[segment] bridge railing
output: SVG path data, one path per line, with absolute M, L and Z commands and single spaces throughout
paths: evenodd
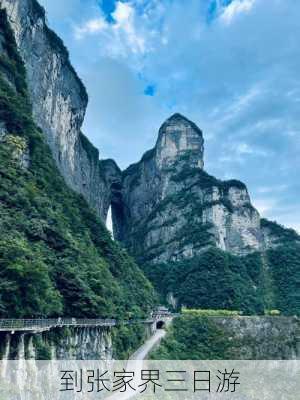
M 119 325 L 150 324 L 161 318 L 165 318 L 170 316 L 170 314 L 153 314 L 151 318 L 145 319 L 119 320 L 113 319 L 93 318 L 95 319 L 66 318 L 38 319 L 0 319 L 0 331 L 28 330 L 45 330 L 57 327 L 62 327 L 75 326 L 81 327 L 90 326 L 88 327 L 97 326 L 114 326 Z
M 45 320 L 41 319 L 1 319 L 0 322 L 0 329 L 5 329 L 3 328 L 12 329 L 17 329 L 39 327 L 44 327 L 51 326 L 57 324 L 57 319 L 49 319 Z
M 58 318 L 56 319 L 0 319 L 0 330 L 25 330 L 44 329 L 56 327 L 71 326 L 114 326 L 118 322 L 114 319 L 86 319 L 64 318 Z

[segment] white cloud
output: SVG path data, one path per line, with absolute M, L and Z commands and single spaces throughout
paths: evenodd
M 293 222 L 292 222 L 288 225 L 299 233 L 297 234 L 300 234 L 300 224 Z
M 288 185 L 284 184 L 280 185 L 270 186 L 265 186 L 259 187 L 257 188 L 257 192 L 262 194 L 266 194 L 287 191 L 288 189 Z
M 87 34 L 95 34 L 100 32 L 103 31 L 108 28 L 108 24 L 107 23 L 103 17 L 98 17 L 100 18 L 92 19 L 88 20 L 86 23 L 81 26 L 75 27 L 75 35 L 76 39 L 80 39 L 84 38 Z
M 143 54 L 145 51 L 145 40 L 142 34 L 138 33 L 135 24 L 135 10 L 131 4 L 127 3 L 123 3 L 119 1 L 116 6 L 116 9 L 112 15 L 116 23 L 112 27 L 112 28 L 120 38 L 120 40 L 124 39 L 133 53 L 139 53 Z
M 127 58 L 131 55 L 138 57 L 143 56 L 151 47 L 150 40 L 156 32 L 149 32 L 146 30 L 141 22 L 141 18 L 137 14 L 133 4 L 129 3 L 125 3 L 117 1 L 115 11 L 111 14 L 112 22 L 107 22 L 104 16 L 100 15 L 99 17 L 90 19 L 79 25 L 74 27 L 74 34 L 76 39 L 84 39 L 89 35 L 97 35 L 97 39 L 99 44 L 99 51 L 102 56 L 106 56 L 114 58 L 122 57 Z
M 258 83 L 255 83 L 255 86 L 250 88 L 246 93 L 243 93 L 236 98 L 238 99 L 233 99 L 232 104 L 230 104 L 229 108 L 226 112 L 228 116 L 234 117 L 239 113 L 243 112 L 243 111 L 248 109 L 258 98 L 262 93 L 262 89 Z
M 121 24 L 125 23 L 125 25 L 129 22 L 131 23 L 132 20 L 134 15 L 134 11 L 131 5 L 127 3 L 117 2 L 116 8 L 112 15 L 117 23 L 118 24 L 123 25 Z
M 222 15 L 221 13 L 221 18 L 224 23 L 229 24 L 233 21 L 233 19 L 237 17 L 238 15 L 250 12 L 256 1 L 257 0 L 234 0 L 234 1 L 224 8 Z
M 263 199 L 255 198 L 257 199 L 253 199 L 253 203 L 255 207 L 256 207 L 262 216 L 268 217 L 270 212 L 272 212 L 277 205 L 277 203 L 276 199 L 268 198 Z
M 250 147 L 247 143 L 241 143 L 236 146 L 236 152 L 239 154 L 252 154 L 254 153 L 254 149 Z
M 257 157 L 265 157 L 270 156 L 271 152 L 257 146 L 255 146 L 251 145 L 245 142 L 240 142 L 242 143 L 237 143 L 233 144 L 232 149 L 234 151 L 235 151 L 237 155 L 242 157 L 246 155 L 251 155 Z

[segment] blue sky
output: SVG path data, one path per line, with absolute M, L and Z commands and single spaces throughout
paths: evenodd
M 87 88 L 90 100 L 83 128 L 84 132 L 99 149 L 101 158 L 114 158 L 122 168 L 139 159 L 142 153 L 154 145 L 159 126 L 171 113 L 180 112 L 197 123 L 203 131 L 205 140 L 205 169 L 221 179 L 239 178 L 247 184 L 254 204 L 263 216 L 300 230 L 300 78 L 300 23 L 300 2 L 296 0 L 133 0 L 125 1 L 103 0 L 42 0 L 50 25 L 63 39 L 70 52 L 71 60 Z

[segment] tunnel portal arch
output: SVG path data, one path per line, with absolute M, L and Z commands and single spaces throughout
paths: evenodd
M 156 329 L 163 329 L 165 326 L 165 322 L 162 320 L 158 320 L 156 323 Z

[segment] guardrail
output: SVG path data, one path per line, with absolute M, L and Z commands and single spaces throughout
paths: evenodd
M 0 319 L 0 331 L 28 331 L 35 331 L 46 330 L 57 327 L 61 327 L 76 326 L 80 327 L 91 326 L 115 326 L 118 322 L 114 319 L 86 319 L 64 318 L 59 318 L 55 319 Z
M 138 320 L 140 319 L 132 320 L 121 321 L 114 319 L 88 319 L 66 318 L 58 318 L 56 319 L 0 319 L 0 331 L 7 331 L 11 332 L 18 331 L 43 331 L 59 327 L 91 327 L 104 326 L 110 327 L 120 325 L 143 324 L 151 324 L 156 320 L 154 319 Z
M 37 319 L 0 319 L 0 331 L 7 331 L 11 332 L 18 331 L 43 331 L 59 327 L 91 327 L 104 326 L 110 327 L 120 325 L 145 324 L 149 324 L 153 323 L 158 320 L 170 317 L 170 315 L 154 313 L 151 318 L 143 320 L 144 319 L 139 319 L 125 320 L 121 321 L 116 319 L 107 319 L 99 318 L 89 319 L 67 318 Z

